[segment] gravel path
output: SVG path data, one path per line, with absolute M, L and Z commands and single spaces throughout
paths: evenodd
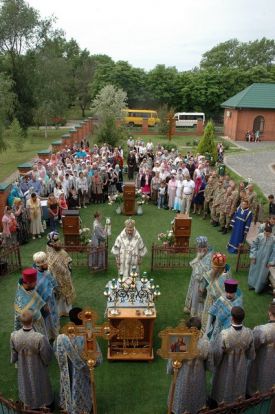
M 266 196 L 270 194 L 275 194 L 275 170 L 271 166 L 275 164 L 275 141 L 274 144 L 265 142 L 257 144 L 250 143 L 241 143 L 241 145 L 249 145 L 252 151 L 247 151 L 242 153 L 225 156 L 225 164 L 245 179 L 249 178 L 258 185 Z M 256 144 L 258 147 L 255 149 Z

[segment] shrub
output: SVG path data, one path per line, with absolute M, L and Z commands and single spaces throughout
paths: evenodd
M 15 117 L 11 124 L 10 129 L 11 127 L 11 136 L 14 140 L 14 147 L 18 152 L 22 152 L 23 151 L 24 143 L 24 134 L 19 122 Z
M 98 128 L 97 135 L 97 139 L 99 143 L 103 143 L 105 142 L 113 147 L 117 145 L 120 140 L 124 140 L 127 139 L 127 135 L 126 130 L 122 127 L 117 127 L 115 118 L 112 116 L 107 116 L 100 124 Z
M 214 125 L 212 121 L 208 121 L 208 122 L 204 131 L 204 134 L 200 141 L 198 145 L 197 150 L 200 154 L 205 155 L 206 153 L 210 154 L 215 162 L 217 159 L 217 150 L 215 142 L 215 134 Z
M 177 145 L 170 143 L 166 143 L 162 145 L 164 149 L 169 151 L 170 152 L 173 148 L 176 152 L 177 148 Z

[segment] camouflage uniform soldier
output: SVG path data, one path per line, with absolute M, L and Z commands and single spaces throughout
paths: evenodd
M 240 197 L 239 190 L 236 186 L 235 182 L 232 179 L 230 182 L 230 186 L 232 190 L 232 196 L 233 200 L 231 208 L 231 213 L 230 211 L 231 218 L 237 209 Z
M 258 205 L 257 196 L 257 195 L 253 188 L 253 184 L 249 184 L 246 189 L 246 198 L 248 199 L 249 205 L 253 215 L 253 218 L 256 219 L 256 214 Z
M 221 226 L 220 232 L 222 232 L 222 234 L 226 234 L 228 231 L 229 226 L 231 221 L 231 212 L 234 199 L 233 193 L 231 187 L 228 187 L 225 194 L 224 203 L 221 205 L 219 222 Z
M 216 183 L 213 177 L 211 176 L 210 176 L 207 183 L 206 188 L 204 192 L 204 210 L 203 219 L 206 219 L 208 213 L 211 209 L 213 201 L 213 194 L 215 189 Z
M 215 190 L 213 196 L 213 202 L 211 212 L 211 216 L 212 222 L 211 222 L 214 227 L 219 226 L 219 225 L 220 205 L 224 198 L 225 190 L 223 187 L 223 178 L 220 177 L 218 182 L 218 186 Z

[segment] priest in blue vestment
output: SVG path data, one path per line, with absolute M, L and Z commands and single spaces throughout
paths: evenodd
M 225 293 L 218 298 L 209 309 L 209 314 L 208 321 L 206 329 L 206 333 L 210 341 L 214 341 L 218 335 L 221 331 L 230 327 L 231 325 L 231 311 L 234 306 L 243 307 L 243 296 L 241 291 L 238 287 L 238 281 L 233 279 L 228 279 L 224 281 L 224 285 Z
M 34 267 L 37 271 L 37 282 L 36 289 L 39 294 L 46 303 L 46 310 L 42 312 L 44 319 L 49 341 L 50 340 L 54 340 L 57 336 L 59 332 L 60 323 L 59 322 L 59 317 L 57 307 L 57 303 L 55 297 L 55 292 L 57 288 L 58 284 L 56 280 L 53 276 L 48 270 L 47 255 L 45 252 L 41 251 L 33 254 Z
M 232 233 L 229 241 L 227 247 L 228 252 L 233 253 L 237 253 L 240 244 L 244 243 L 247 234 L 252 221 L 252 212 L 250 211 L 248 201 L 244 199 L 241 204 L 236 211 L 232 219 L 231 223 L 232 229 Z

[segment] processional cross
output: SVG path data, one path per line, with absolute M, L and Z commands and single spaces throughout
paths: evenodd
M 98 316 L 96 312 L 90 308 L 86 308 L 78 314 L 78 318 L 84 323 L 81 325 L 76 325 L 71 322 L 67 324 L 63 327 L 62 332 L 70 338 L 74 337 L 79 336 L 84 338 L 84 347 L 82 355 L 83 359 L 86 361 L 90 372 L 91 388 L 91 394 L 93 406 L 93 413 L 97 414 L 96 391 L 95 387 L 94 368 L 96 364 L 97 358 L 99 357 L 100 353 L 97 348 L 96 338 L 101 337 L 108 340 L 118 333 L 118 329 L 114 328 L 109 322 L 105 322 L 101 325 L 96 325 L 96 323 Z

